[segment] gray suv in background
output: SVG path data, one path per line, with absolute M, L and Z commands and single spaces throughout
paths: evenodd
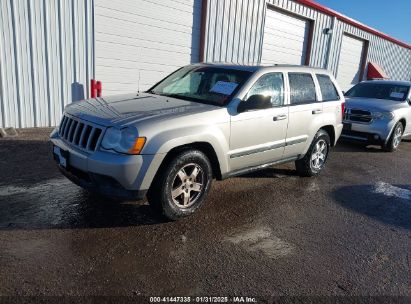
M 390 152 L 394 151 L 398 148 L 403 137 L 411 136 L 411 82 L 379 80 L 377 81 L 367 81 L 357 84 L 346 93 L 346 104 L 344 120 L 344 127 L 342 137 L 351 140 L 360 141 L 365 143 L 381 145 L 383 149 Z
M 170 219 L 175 220 L 191 214 L 201 206 L 211 186 L 212 178 L 223 179 L 286 162 L 295 162 L 297 171 L 303 176 L 316 176 L 324 167 L 331 147 L 335 145 L 343 128 L 344 97 L 333 76 L 325 70 L 293 66 L 247 66 L 216 64 L 197 64 L 181 68 L 158 83 L 146 92 L 92 99 L 71 104 L 66 107 L 60 126 L 52 132 L 51 137 L 55 159 L 64 175 L 80 186 L 106 195 L 140 200 L 147 195 L 149 203 Z

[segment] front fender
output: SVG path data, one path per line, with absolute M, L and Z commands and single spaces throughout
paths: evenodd
M 155 155 L 153 161 L 147 170 L 141 186 L 143 188 L 149 188 L 154 177 L 166 155 L 173 149 L 178 147 L 200 142 L 210 144 L 215 152 L 220 166 L 221 174 L 228 172 L 229 165 L 227 155 L 228 150 L 229 152 L 229 123 L 224 124 L 207 126 L 192 126 L 188 128 L 186 127 L 177 129 L 167 130 L 159 133 L 149 140 L 144 148 L 143 153 Z

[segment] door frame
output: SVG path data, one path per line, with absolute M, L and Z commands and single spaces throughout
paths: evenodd
M 340 60 L 344 35 L 353 39 L 359 40 L 363 42 L 363 47 L 361 57 L 360 65 L 359 82 L 363 81 L 363 78 L 365 74 L 366 65 L 368 56 L 369 44 L 369 40 L 365 39 L 365 38 L 354 35 L 346 31 L 343 31 L 341 38 L 339 49 L 338 58 L 336 68 L 335 75 L 337 78 L 340 65 Z

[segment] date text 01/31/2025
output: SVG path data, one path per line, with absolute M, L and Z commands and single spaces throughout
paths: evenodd
M 245 297 L 241 296 L 229 297 L 208 297 L 199 296 L 195 297 L 150 297 L 150 303 L 255 303 L 258 301 L 253 297 Z

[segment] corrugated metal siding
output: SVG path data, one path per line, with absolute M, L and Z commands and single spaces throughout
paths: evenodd
M 201 13 L 202 0 L 185 0 L 173 1 L 151 0 L 95 0 L 96 68 L 96 78 L 103 82 L 103 95 L 111 95 L 121 93 L 137 91 L 138 87 L 142 90 L 147 89 L 176 69 L 199 60 Z
M 0 127 L 30 127 L 53 126 L 58 124 L 64 106 L 68 103 L 85 97 L 88 91 L 88 81 L 93 73 L 93 25 L 92 21 L 93 0 L 1 0 L 0 6 Z
M 241 63 L 259 63 L 261 59 L 262 45 L 264 34 L 264 25 L 267 6 L 273 8 L 286 11 L 314 21 L 313 37 L 310 58 L 310 66 L 331 69 L 336 75 L 343 33 L 345 32 L 369 41 L 369 47 L 367 61 L 377 62 L 392 79 L 411 80 L 411 50 L 359 29 L 318 11 L 290 0 L 209 0 L 207 26 L 205 46 L 205 61 L 223 61 Z M 324 33 L 325 28 L 333 28 L 333 34 L 329 35 Z M 252 23 L 243 21 L 253 19 Z M 252 19 L 251 16 L 258 16 Z
M 261 51 L 266 8 L 265 1 L 261 0 L 208 0 L 208 6 L 205 51 L 205 61 L 216 62 L 258 63 L 261 59 Z
M 411 50 L 375 35 L 369 33 L 344 22 L 338 21 L 336 28 L 335 47 L 336 51 L 330 59 L 332 63 L 331 69 L 336 72 L 337 68 L 340 48 L 342 41 L 343 33 L 347 33 L 363 39 L 370 42 L 368 51 L 367 62 L 374 62 L 380 65 L 391 79 L 402 80 L 411 80 Z M 363 77 L 367 77 L 365 73 Z

